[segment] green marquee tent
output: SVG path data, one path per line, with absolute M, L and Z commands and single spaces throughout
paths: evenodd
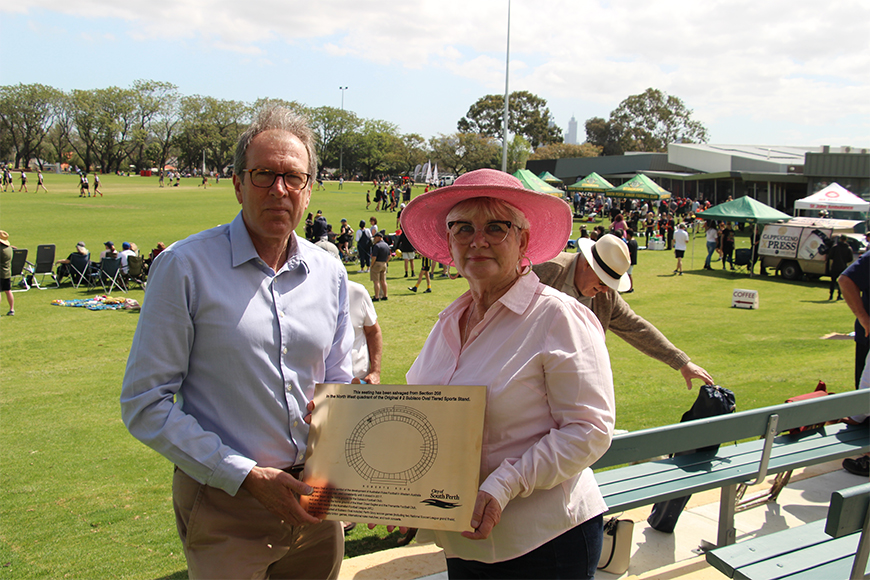
M 662 188 L 648 177 L 642 174 L 638 174 L 629 181 L 607 193 L 611 197 L 656 200 L 667 199 L 671 197 L 670 193 Z
M 529 170 L 525 169 L 519 169 L 512 175 L 522 182 L 524 187 L 531 190 L 561 197 L 564 195 L 562 191 L 548 184 Z
M 563 184 L 563 181 L 549 172 L 545 171 L 538 175 L 538 177 L 547 183 L 551 185 L 559 185 Z
M 600 193 L 608 193 L 615 187 L 608 181 L 595 172 L 593 172 L 584 178 L 567 187 L 568 191 L 574 191 Z
M 697 214 L 699 219 L 742 223 L 761 224 L 771 223 L 781 220 L 790 220 L 790 216 L 748 196 L 744 196 L 733 200 L 719 204 Z

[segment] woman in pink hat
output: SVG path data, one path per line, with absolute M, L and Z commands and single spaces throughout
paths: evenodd
M 540 283 L 530 266 L 551 259 L 564 247 L 572 228 L 571 208 L 559 198 L 526 190 L 516 178 L 499 171 L 484 169 L 462 175 L 454 184 L 416 197 L 402 212 L 402 227 L 416 249 L 430 260 L 452 264 L 469 284 L 469 290 L 444 310 L 407 375 L 408 384 L 487 385 L 487 404 L 478 493 L 469 532 L 429 532 L 446 553 L 449 577 L 592 578 L 601 550 L 602 514 L 607 510 L 590 467 L 609 447 L 614 424 L 614 402 L 611 370 L 602 329 L 594 315 L 569 297 Z

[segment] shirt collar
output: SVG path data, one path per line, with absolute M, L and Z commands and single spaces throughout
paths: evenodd
M 535 295 L 539 281 L 538 277 L 533 271 L 527 274 L 520 276 L 516 283 L 502 296 L 498 299 L 494 305 L 499 304 L 519 315 L 523 314 L 531 303 Z M 472 300 L 470 291 L 467 291 L 443 311 L 439 316 L 440 318 L 459 317 Z
M 254 246 L 243 220 L 241 210 L 229 225 L 229 232 L 232 257 L 232 264 L 234 268 L 253 260 L 262 262 Z M 305 268 L 306 272 L 310 271 L 309 265 L 305 258 L 306 250 L 310 250 L 299 243 L 294 232 L 291 232 L 290 247 L 286 264 L 287 270 L 292 270 L 301 265 Z

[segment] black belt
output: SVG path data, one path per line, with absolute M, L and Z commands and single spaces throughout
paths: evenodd
M 301 479 L 300 476 L 304 469 L 304 464 L 298 465 L 293 466 L 283 469 L 283 471 L 291 475 L 297 479 Z

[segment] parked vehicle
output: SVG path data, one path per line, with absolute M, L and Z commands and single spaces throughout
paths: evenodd
M 764 268 L 778 271 L 781 276 L 789 280 L 798 280 L 805 275 L 816 278 L 829 275 L 826 269 L 827 252 L 834 244 L 838 236 L 845 234 L 856 257 L 867 250 L 867 244 L 863 234 L 856 233 L 856 228 L 864 223 L 860 221 L 800 217 L 787 221 L 764 225 L 758 250 L 761 257 Z

